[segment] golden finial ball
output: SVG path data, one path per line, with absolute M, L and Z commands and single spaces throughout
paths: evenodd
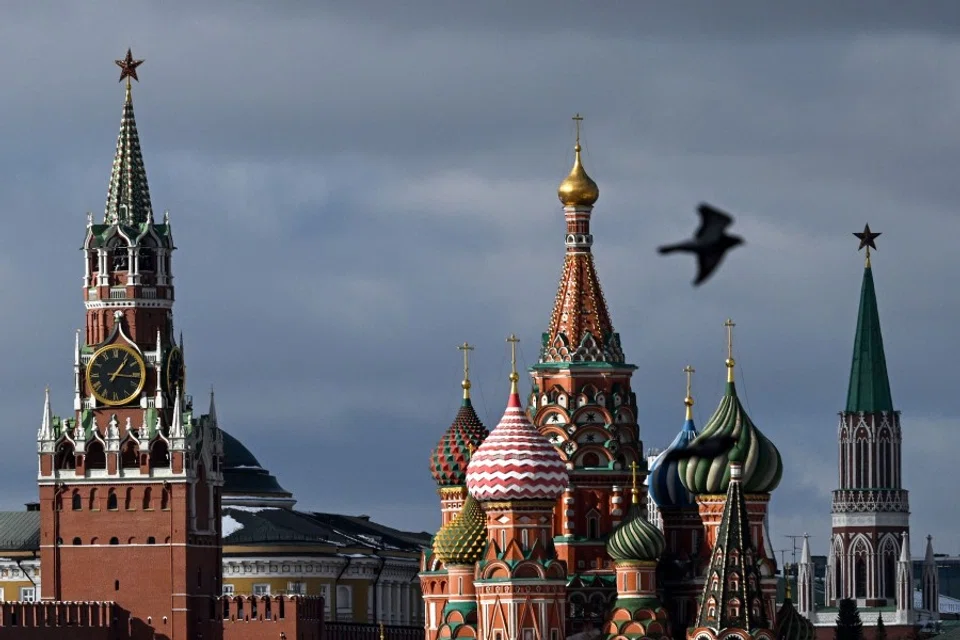
M 512 382 L 518 382 L 519 380 L 519 374 L 516 372 L 511 372 L 509 376 L 509 380 Z
M 464 379 L 461 383 L 461 387 L 465 390 L 469 390 L 472 386 L 470 381 L 468 379 Z
M 731 368 L 735 366 L 735 361 L 733 358 L 729 358 L 725 360 L 725 365 L 729 368 Z
M 690 396 L 686 396 L 684 399 L 684 405 L 688 407 L 692 407 L 694 404 L 694 399 Z

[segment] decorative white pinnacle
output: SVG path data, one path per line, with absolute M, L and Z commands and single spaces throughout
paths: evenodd
M 185 438 L 184 426 L 182 420 L 181 397 L 181 392 L 179 386 L 176 388 L 173 410 L 173 421 L 170 430 L 170 438 Z
M 208 419 L 211 425 L 218 426 L 215 402 L 215 397 L 213 385 L 211 385 L 210 392 L 210 401 L 208 415 Z
M 45 399 L 41 425 L 38 431 L 38 440 L 49 440 L 53 439 L 52 419 L 52 413 L 50 397 L 50 391 L 49 387 L 46 387 L 45 392 Z
M 902 544 L 901 549 L 900 562 L 909 563 L 910 561 L 909 538 L 908 532 L 904 531 L 902 535 Z
M 801 564 L 809 564 L 812 562 L 809 544 L 809 537 L 807 533 L 804 533 L 804 540 L 802 548 L 801 557 Z

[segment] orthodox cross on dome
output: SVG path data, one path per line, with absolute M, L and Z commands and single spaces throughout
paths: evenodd
M 879 235 L 883 234 L 879 232 L 875 233 L 871 231 L 869 224 L 865 224 L 864 231 L 862 232 L 856 232 L 852 233 L 860 240 L 858 251 L 866 248 L 866 259 L 865 263 L 868 268 L 871 266 L 870 257 L 870 250 L 872 249 L 876 250 L 875 240 Z
M 121 73 L 119 81 L 127 80 L 126 88 L 128 99 L 131 91 L 131 78 L 140 82 L 136 70 L 145 60 L 134 60 L 129 47 L 124 59 L 115 60 L 115 64 L 121 68 Z
M 576 132 L 576 144 L 578 148 L 580 145 L 580 133 L 581 123 L 584 118 L 578 113 L 572 118 L 575 122 Z
M 632 475 L 632 479 L 631 500 L 633 504 L 637 504 L 639 500 L 638 499 L 637 471 L 638 467 L 637 462 L 635 460 L 630 463 L 630 466 Z
M 473 442 L 468 442 L 467 445 L 467 454 L 468 452 L 467 460 L 469 461 L 472 457 L 472 455 L 476 448 Z
M 506 340 L 511 346 L 511 372 L 509 378 L 511 382 L 511 393 L 518 393 L 518 388 L 517 384 L 519 380 L 519 375 L 517 371 L 516 352 L 516 346 L 519 341 L 515 334 L 511 334 Z
M 683 371 L 686 375 L 686 395 L 684 399 L 684 403 L 686 407 L 686 420 L 692 420 L 692 407 L 694 404 L 694 400 L 692 396 L 692 376 L 695 370 L 690 364 L 684 367 Z
M 464 363 L 463 365 L 464 369 L 463 379 L 461 384 L 464 394 L 463 396 L 464 400 L 469 400 L 470 396 L 469 392 L 471 385 L 469 378 L 469 352 L 474 350 L 474 346 L 470 345 L 465 341 L 463 344 L 456 347 L 463 352 Z
M 724 326 L 727 331 L 727 338 L 728 356 L 725 363 L 728 371 L 728 382 L 734 382 L 734 376 L 733 369 L 735 365 L 735 361 L 733 357 L 733 328 L 736 324 L 729 318 L 725 321 Z

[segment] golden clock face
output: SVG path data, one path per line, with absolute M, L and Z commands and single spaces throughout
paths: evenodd
M 126 345 L 114 344 L 100 348 L 92 355 L 86 370 L 86 377 L 89 389 L 100 403 L 111 406 L 124 405 L 137 398 L 144 386 L 146 370 L 143 361 L 134 349 Z
M 174 347 L 169 353 L 167 359 L 165 367 L 166 383 L 167 392 L 171 394 L 176 393 L 178 388 L 182 389 L 184 385 L 184 377 L 185 371 L 182 351 L 178 347 Z

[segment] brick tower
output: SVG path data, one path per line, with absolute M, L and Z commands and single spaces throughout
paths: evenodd
M 129 618 L 130 639 L 209 640 L 223 637 L 217 598 L 221 591 L 220 507 L 222 442 L 211 397 L 210 414 L 194 421 L 191 398 L 185 394 L 183 347 L 174 339 L 172 253 L 175 248 L 167 215 L 159 223 L 154 219 L 134 115 L 130 79 L 137 79 L 138 61 L 128 51 L 125 59 L 117 61 L 127 82 L 120 129 L 102 224 L 95 224 L 88 213 L 84 251 L 85 334 L 77 333 L 74 357 L 74 418 L 53 417 L 48 391 L 38 438 L 41 523 L 42 600 L 49 601 L 114 601 Z
M 832 607 L 840 598 L 855 598 L 862 608 L 897 607 L 897 619 L 884 622 L 911 623 L 912 597 L 900 608 L 897 597 L 898 565 L 902 542 L 909 535 L 909 508 L 907 491 L 902 487 L 900 413 L 894 409 L 887 372 L 870 256 L 878 233 L 871 232 L 867 224 L 863 233 L 854 234 L 860 239 L 860 249 L 866 248 L 866 259 L 861 291 L 853 358 L 845 410 L 839 414 L 839 489 L 833 492 L 831 555 L 826 584 L 827 604 Z M 865 622 L 877 617 L 864 615 Z
M 615 331 L 600 286 L 591 251 L 593 240 L 590 224 L 593 207 L 599 196 L 599 188 L 582 167 L 578 116 L 574 166 L 557 191 L 564 208 L 566 222 L 564 266 L 549 326 L 542 338 L 539 360 L 531 369 L 533 384 L 528 410 L 533 423 L 558 448 L 570 474 L 570 487 L 559 499 L 555 512 L 556 548 L 558 557 L 566 562 L 570 576 L 569 602 L 571 613 L 568 634 L 580 631 L 588 618 L 598 624 L 616 597 L 615 570 L 605 548 L 605 539 L 623 518 L 623 488 L 630 485 L 630 464 L 636 461 L 643 479 L 647 469 L 637 424 L 636 398 L 631 389 L 631 376 L 636 367 L 625 362 L 618 335 Z

